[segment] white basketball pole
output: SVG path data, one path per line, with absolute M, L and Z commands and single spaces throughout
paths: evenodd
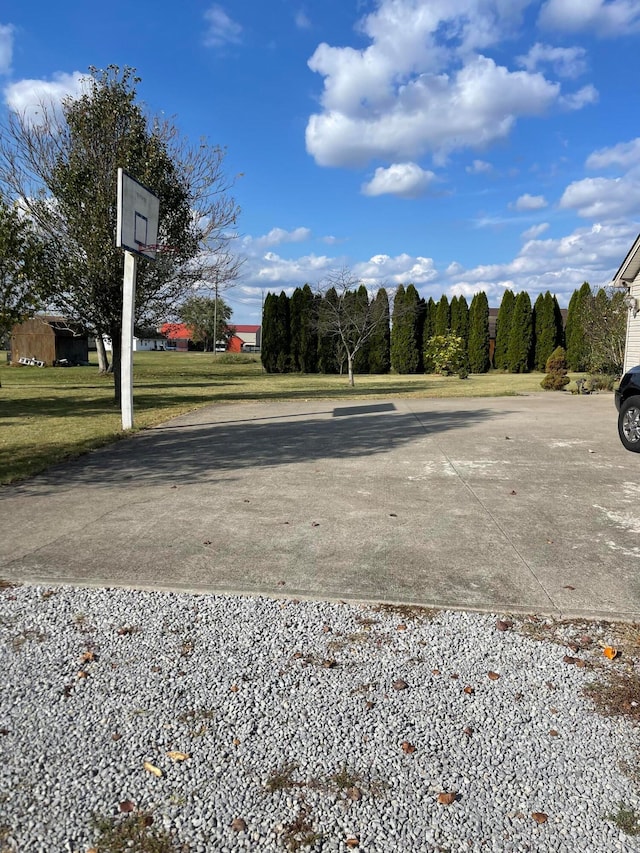
M 133 345 L 134 323 L 136 276 L 137 257 L 134 253 L 127 250 L 124 255 L 123 301 L 122 320 L 121 359 L 121 402 L 122 424 L 123 431 L 133 428 Z

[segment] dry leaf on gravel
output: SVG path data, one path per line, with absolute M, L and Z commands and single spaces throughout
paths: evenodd
M 469 685 L 468 685 L 464 687 L 463 692 L 468 695 L 472 695 L 476 692 L 475 691 L 473 687 Z
M 495 626 L 497 630 L 503 632 L 508 630 L 513 627 L 513 623 L 509 620 L 498 619 Z
M 531 816 L 536 823 L 541 824 L 547 822 L 548 816 L 546 813 L 540 812 L 532 812 Z
M 345 844 L 348 848 L 353 849 L 359 847 L 360 842 L 358 837 L 354 836 L 348 836 L 345 840 Z
M 169 758 L 174 761 L 183 761 L 187 760 L 190 756 L 189 754 L 179 751 L 171 750 L 166 753 Z
M 463 729 L 463 733 L 468 737 L 472 737 L 471 736 L 473 733 L 473 729 L 470 727 L 468 726 Z
M 408 688 L 408 683 L 402 679 L 396 679 L 392 684 L 393 689 L 397 691 L 401 691 Z
M 158 777 L 162 777 L 163 774 L 161 769 L 155 766 L 149 762 L 145 761 L 143 764 L 143 768 L 150 773 Z
M 487 674 L 489 679 L 494 681 L 499 679 L 501 675 L 497 673 L 490 670 Z
M 610 660 L 614 660 L 618 656 L 619 652 L 616 648 L 609 646 L 605 646 L 603 650 L 603 655 Z
M 456 801 L 457 797 L 457 792 L 442 792 L 438 794 L 437 800 L 439 804 L 446 805 L 451 805 Z
M 406 754 L 411 754 L 416 751 L 416 747 L 407 741 L 403 741 L 401 744 L 402 751 Z
M 346 791 L 346 797 L 350 800 L 355 801 L 359 801 L 362 796 L 361 790 L 356 786 L 351 786 Z
M 245 821 L 241 818 L 235 818 L 230 825 L 232 830 L 236 832 L 247 832 L 247 825 Z
M 136 808 L 133 802 L 129 800 L 124 800 L 119 803 L 119 811 L 123 813 L 127 813 L 131 812 Z

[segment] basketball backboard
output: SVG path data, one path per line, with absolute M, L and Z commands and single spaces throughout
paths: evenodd
M 117 221 L 116 246 L 150 259 L 155 260 L 156 254 L 158 234 L 159 200 L 149 189 L 137 181 L 120 167 L 118 173 L 117 200 Z

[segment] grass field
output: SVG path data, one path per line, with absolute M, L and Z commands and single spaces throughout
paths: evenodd
M 249 401 L 329 399 L 374 399 L 384 397 L 457 397 L 498 396 L 540 392 L 541 374 L 516 375 L 495 373 L 471 376 L 468 380 L 427 375 L 395 375 L 357 376 L 355 387 L 350 389 L 345 376 L 284 374 L 274 375 L 264 374 L 257 356 L 235 357 L 235 363 L 226 363 L 226 357 L 203 353 L 147 352 L 134 355 L 134 420 L 136 429 L 143 429 L 204 405 Z M 5 484 L 25 478 L 55 463 L 122 437 L 120 412 L 113 403 L 113 377 L 99 375 L 96 362 L 89 367 L 61 368 L 13 367 L 7 364 L 5 354 L 0 351 L 0 483 Z

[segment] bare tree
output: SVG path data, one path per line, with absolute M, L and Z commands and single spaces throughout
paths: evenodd
M 388 314 L 381 311 L 379 305 L 368 292 L 364 284 L 347 269 L 331 274 L 320 289 L 322 298 L 319 302 L 317 317 L 318 335 L 335 340 L 338 346 L 338 357 L 346 359 L 349 384 L 354 387 L 354 359 L 372 338 L 382 322 L 389 322 Z
M 187 142 L 171 122 L 147 116 L 135 100 L 138 80 L 133 69 L 110 66 L 106 70 L 90 69 L 81 96 L 64 100 L 60 109 L 43 102 L 36 113 L 10 113 L 0 132 L 0 189 L 7 198 L 18 200 L 53 248 L 50 273 L 54 286 L 50 307 L 100 336 L 108 335 L 112 341 L 115 396 L 119 402 L 119 390 L 123 256 L 115 246 L 117 168 L 125 168 L 160 197 L 159 245 L 162 250 L 155 264 L 142 258 L 138 265 L 135 315 L 136 323 L 156 323 L 167 315 L 184 296 L 236 278 L 240 264 L 230 250 L 239 209 L 230 193 L 232 183 L 224 173 L 225 150 L 202 141 L 194 145 Z

